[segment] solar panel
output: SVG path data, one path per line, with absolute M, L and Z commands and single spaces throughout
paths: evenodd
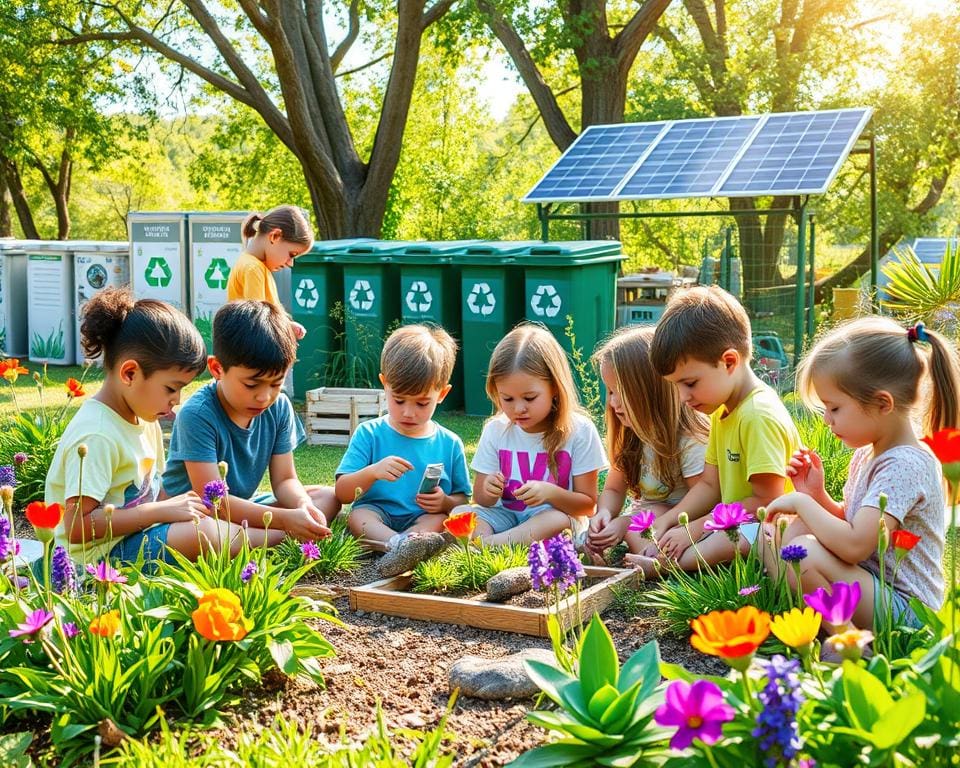
M 729 197 L 780 194 L 817 194 L 827 190 L 873 112 L 869 107 L 839 110 L 597 126 L 589 127 L 523 199 L 527 202 L 583 202 L 617 200 L 725 196 Z

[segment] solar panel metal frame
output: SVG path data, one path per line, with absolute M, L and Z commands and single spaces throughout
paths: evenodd
M 707 118 L 685 120 L 657 121 L 647 123 L 628 123 L 605 126 L 589 126 L 541 177 L 522 201 L 538 203 L 581 202 L 585 203 L 651 199 L 680 199 L 714 197 L 753 197 L 776 194 L 783 195 L 821 194 L 828 189 L 872 116 L 873 110 L 869 106 L 843 109 Z M 752 186 L 748 189 L 723 191 L 723 187 L 738 168 L 740 163 L 770 120 L 800 116 L 814 118 L 819 115 L 859 114 L 859 118 L 840 151 L 829 156 L 834 161 L 819 185 L 775 186 L 766 189 L 762 186 Z M 698 123 L 720 124 L 724 121 L 742 121 L 757 120 L 756 124 L 740 145 L 709 191 L 690 193 L 669 193 L 662 190 L 648 194 L 624 194 L 623 189 L 630 183 L 646 161 L 669 134 L 672 127 L 679 124 L 686 126 Z M 609 195 L 578 195 L 575 189 L 568 197 L 554 194 L 534 194 L 582 140 L 596 131 L 605 131 L 627 125 L 660 126 L 657 136 L 643 151 Z M 800 142 L 788 145 L 797 149 L 803 146 Z M 823 147 L 828 134 L 816 148 Z

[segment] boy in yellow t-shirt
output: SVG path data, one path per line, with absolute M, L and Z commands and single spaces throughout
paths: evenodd
M 659 518 L 653 529 L 665 557 L 675 558 L 682 569 L 696 570 L 699 556 L 690 544 L 691 535 L 696 542 L 700 557 L 712 564 L 732 560 L 735 544 L 720 530 L 701 539 L 708 514 L 719 503 L 740 502 L 750 514 L 792 488 L 785 471 L 791 456 L 800 446 L 799 434 L 777 393 L 758 379 L 750 367 L 752 337 L 749 317 L 736 299 L 718 287 L 697 287 L 674 295 L 657 327 L 649 355 L 658 372 L 677 386 L 684 405 L 710 415 L 710 432 L 702 477 L 677 505 Z M 741 525 L 738 546 L 745 553 L 760 531 L 758 522 Z M 690 534 L 677 523 L 682 512 L 690 518 Z

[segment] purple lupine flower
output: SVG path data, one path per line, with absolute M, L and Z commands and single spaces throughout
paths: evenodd
M 790 563 L 798 563 L 807 557 L 808 551 L 801 545 L 793 544 L 782 547 L 780 554 L 783 561 Z
M 14 575 L 10 575 L 9 578 L 11 583 L 21 590 L 26 589 L 30 586 L 30 579 L 24 576 Z
M 301 551 L 305 560 L 310 561 L 318 560 L 321 555 L 319 548 L 314 541 L 306 541 L 301 544 Z
M 790 764 L 803 745 L 796 720 L 797 713 L 804 699 L 800 686 L 799 678 L 800 662 L 796 659 L 787 659 L 781 655 L 775 655 L 768 661 L 759 662 L 765 668 L 767 683 L 758 696 L 763 706 L 757 718 L 757 726 L 752 732 L 752 736 L 759 741 L 759 747 L 765 755 L 764 764 L 769 768 Z
M 241 572 L 240 579 L 244 584 L 249 583 L 253 576 L 257 574 L 259 569 L 257 563 L 254 561 L 249 561 Z
M 756 517 L 747 511 L 741 503 L 735 502 L 728 504 L 720 503 L 715 506 L 711 513 L 711 518 L 704 523 L 704 530 L 713 531 L 730 530 L 743 524 L 756 523 Z
M 563 533 L 561 533 L 544 541 L 544 547 L 546 551 L 549 563 L 550 580 L 548 584 L 558 584 L 561 591 L 565 591 L 579 579 L 585 577 L 585 571 L 573 544 L 572 540 Z
M 676 726 L 678 729 L 671 739 L 669 747 L 680 750 L 687 748 L 695 738 L 699 738 L 704 744 L 710 745 L 716 743 L 722 736 L 722 724 L 734 720 L 735 710 L 724 702 L 722 690 L 713 681 L 701 680 L 690 683 L 677 679 L 669 685 L 665 694 L 665 703 L 656 710 L 653 718 L 660 726 Z
M 20 466 L 26 463 L 30 459 L 29 455 L 23 452 L 18 452 L 13 455 L 14 466 Z
M 210 509 L 218 508 L 221 503 L 228 493 L 228 487 L 224 480 L 213 480 L 204 485 L 203 503 Z
M 65 547 L 58 545 L 53 550 L 51 562 L 51 587 L 56 593 L 61 594 L 73 592 L 76 588 L 75 567 Z
M 16 487 L 17 483 L 15 469 L 13 465 L 0 465 L 0 486 L 5 486 Z
M 9 519 L 4 516 L 0 516 L 0 563 L 15 555 L 18 548 L 16 540 L 11 537 L 11 531 Z
M 652 527 L 656 520 L 656 513 L 650 510 L 645 510 L 641 509 L 632 515 L 628 527 L 628 531 L 644 534 Z
M 30 642 L 31 637 L 42 630 L 49 622 L 53 620 L 53 614 L 44 609 L 38 609 L 27 615 L 24 622 L 18 624 L 17 629 L 9 630 L 9 637 L 24 637 L 24 642 Z
M 819 612 L 827 623 L 838 626 L 847 624 L 852 618 L 861 598 L 861 588 L 859 582 L 855 581 L 851 583 L 841 582 L 834 582 L 831 586 L 831 591 L 827 592 L 825 588 L 820 588 L 809 594 L 804 594 L 803 598 L 807 605 Z
M 109 584 L 118 584 L 125 583 L 129 580 L 105 561 L 100 561 L 96 566 L 87 564 L 86 570 L 97 582 Z
M 742 596 L 748 596 L 752 595 L 756 593 L 761 589 L 759 584 L 745 587 L 739 590 L 738 594 Z
M 549 586 L 548 575 L 549 563 L 547 554 L 542 541 L 535 541 L 530 544 L 528 555 L 528 564 L 530 568 L 532 585 L 534 589 L 538 591 Z
M 71 622 L 64 622 L 62 626 L 64 635 L 67 639 L 71 639 L 75 637 L 79 634 L 79 630 L 75 623 Z

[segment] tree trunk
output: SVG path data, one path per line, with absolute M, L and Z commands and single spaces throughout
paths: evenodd
M 0 157 L 0 164 L 20 225 L 23 234 L 26 239 L 41 239 L 33 218 L 27 198 L 23 188 L 21 177 L 16 163 L 7 157 Z
M 13 237 L 12 214 L 12 201 L 4 173 L 0 169 L 0 237 Z

